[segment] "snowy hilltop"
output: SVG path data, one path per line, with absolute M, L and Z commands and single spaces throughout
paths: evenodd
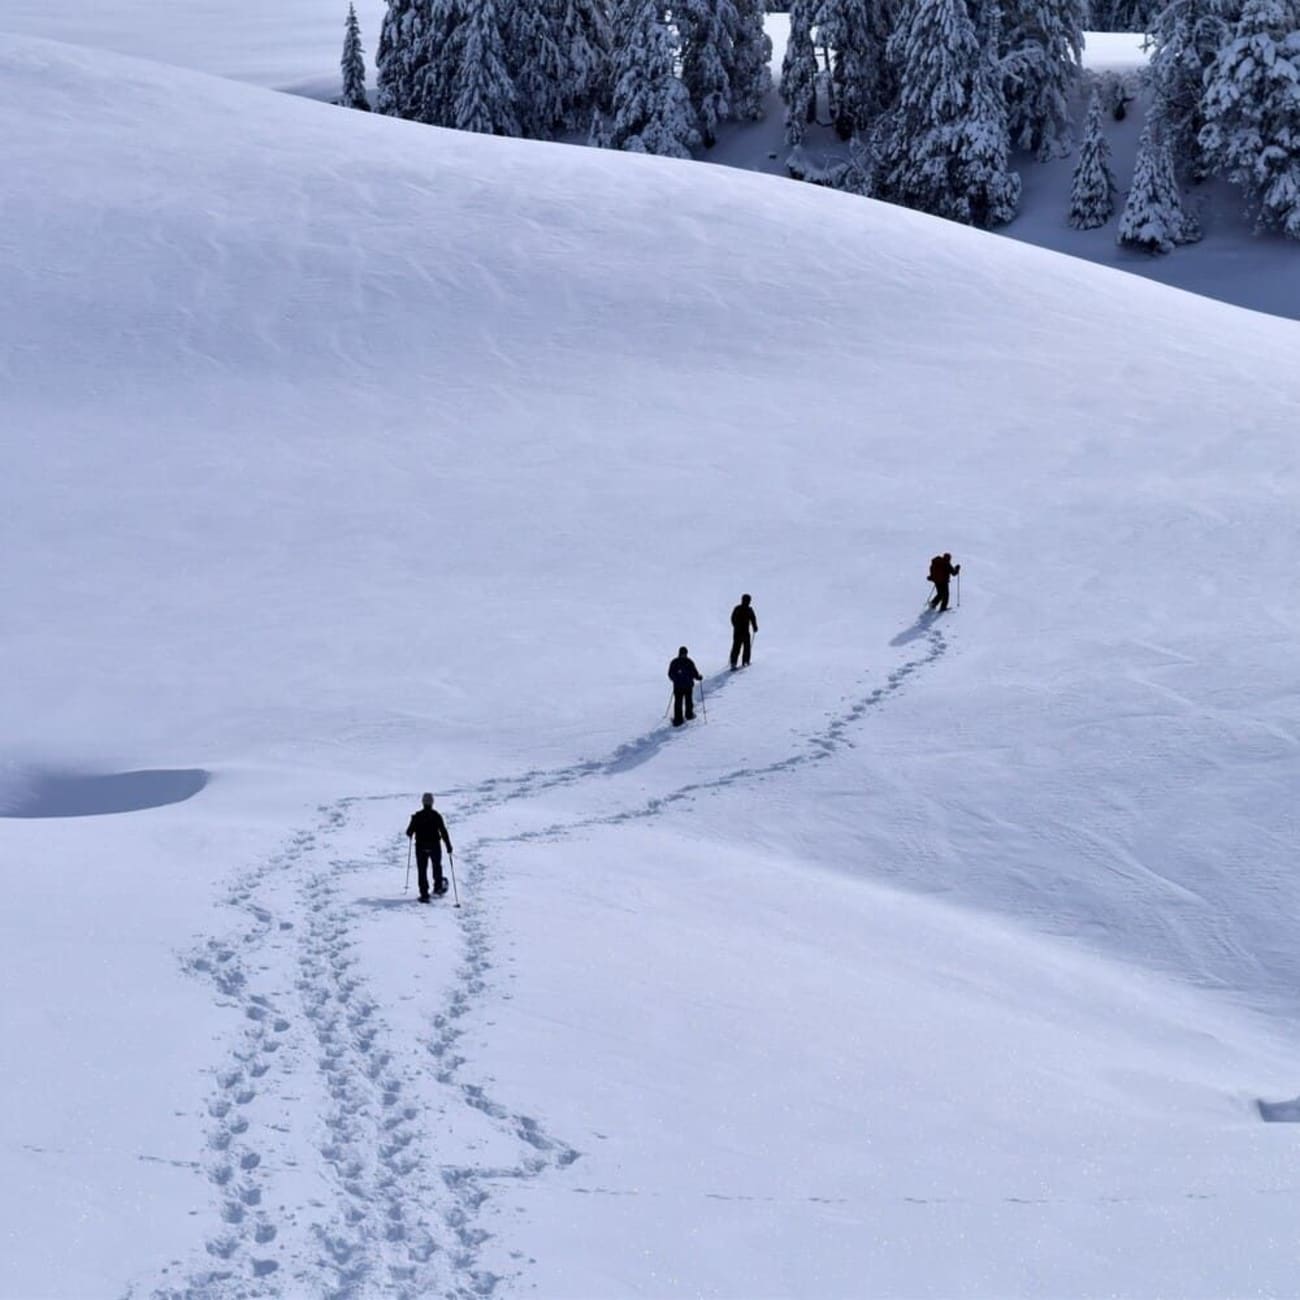
M 3 1212 L 0 1297 L 745 1296 L 1286 1295 L 1294 1286 L 1294 1129 L 1298 1093 L 1293 792 L 1300 778 L 1295 611 L 1280 595 L 1297 510 L 1295 325 L 872 199 L 698 162 L 443 130 L 90 48 L 0 36 L 4 415 L 0 799 Z M 448 831 L 447 892 L 421 907 L 405 832 L 428 790 Z M 747 593 L 757 614 L 751 665 L 731 673 L 732 613 Z M 668 667 L 686 647 L 696 718 L 673 728 Z M 961 565 L 948 612 L 927 610 L 932 556 Z

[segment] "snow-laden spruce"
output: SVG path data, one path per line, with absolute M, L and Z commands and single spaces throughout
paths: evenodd
M 615 78 L 610 118 L 605 124 L 602 142 L 612 148 L 688 159 L 700 139 L 689 94 L 676 73 L 677 37 L 664 19 L 658 0 L 619 0 L 615 10 Z
M 884 123 L 874 164 L 879 197 L 953 220 L 984 227 L 1002 225 L 1016 215 L 1021 185 L 1019 175 L 1010 168 L 1006 108 L 994 59 L 998 38 L 996 10 L 992 11 L 986 49 L 980 45 L 964 0 L 928 0 L 911 5 L 888 47 L 899 74 L 899 101 Z
M 796 147 L 802 142 L 808 125 L 816 120 L 819 68 L 812 26 L 821 0 L 793 0 L 789 14 L 788 37 L 782 65 L 780 92 L 785 105 L 785 135 L 787 143 Z
M 1248 0 L 1229 42 L 1222 48 L 1207 74 L 1203 108 L 1205 123 L 1199 136 L 1207 167 L 1241 187 L 1260 228 L 1278 228 L 1291 238 L 1300 239 L 1300 6 L 1290 0 Z
M 731 0 L 681 0 L 673 9 L 681 45 L 681 78 L 696 113 L 704 145 L 709 148 L 715 143 L 717 126 L 731 116 L 731 86 L 727 68 L 732 32 L 740 21 Z
M 1016 148 L 1034 153 L 1041 162 L 1067 155 L 1071 147 L 1070 114 L 1080 74 L 1087 0 L 1010 0 L 1003 12 L 1003 70 L 1010 134 Z
M 1128 32 L 1139 33 L 1149 31 L 1152 22 L 1164 6 L 1165 0 L 1092 0 L 1088 7 L 1090 30 L 1101 32 Z
M 1150 100 L 1148 116 L 1157 122 L 1170 150 L 1175 170 L 1195 182 L 1210 174 L 1199 136 L 1204 124 L 1205 77 L 1232 30 L 1224 15 L 1231 0 L 1173 0 L 1154 17 L 1151 34 L 1152 52 L 1149 67 Z
M 569 71 L 561 49 L 559 25 L 563 0 L 508 0 L 508 15 L 505 25 L 505 43 L 507 63 L 515 89 L 515 109 L 521 134 L 530 138 L 550 139 L 563 124 L 565 115 L 564 84 Z
M 453 86 L 453 125 L 456 129 L 485 134 L 512 136 L 521 134 L 516 109 L 517 91 L 509 70 L 498 0 L 471 0 L 452 39 L 452 47 L 456 53 L 456 74 Z
M 565 69 L 562 85 L 562 103 L 565 126 L 570 130 L 589 127 L 593 113 L 600 105 L 608 104 L 612 88 L 612 35 L 609 17 L 602 0 L 561 0 L 560 15 L 556 37 Z
M 1168 146 L 1153 123 L 1147 122 L 1141 134 L 1132 183 L 1119 222 L 1117 239 L 1121 245 L 1154 254 L 1166 254 L 1188 239 L 1189 223 L 1181 205 Z
M 843 140 L 867 133 L 880 115 L 893 102 L 896 86 L 887 53 L 889 41 L 894 28 L 894 12 L 891 0 L 823 0 L 818 15 L 821 41 L 834 51 L 831 78 L 831 93 L 836 130 Z
M 370 105 L 366 87 L 366 71 L 359 23 L 354 5 L 350 3 L 345 26 L 345 37 L 341 60 L 342 90 L 338 103 L 342 106 L 369 112 Z
M 771 66 L 773 44 L 765 29 L 765 0 L 730 0 L 726 13 L 734 22 L 730 32 L 730 45 L 724 48 L 732 116 L 740 120 L 757 121 L 765 115 L 765 101 L 772 87 Z
M 1110 149 L 1104 133 L 1101 101 L 1099 91 L 1095 88 L 1091 95 L 1078 159 L 1073 175 L 1069 215 L 1070 226 L 1082 230 L 1093 229 L 1105 225 L 1113 213 L 1116 184 L 1110 163 Z
M 374 107 L 379 113 L 406 118 L 418 118 L 420 114 L 423 79 L 423 64 L 427 56 L 426 44 L 428 0 L 388 0 L 376 53 L 376 95 Z

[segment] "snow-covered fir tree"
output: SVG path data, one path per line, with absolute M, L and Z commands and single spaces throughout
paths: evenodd
M 690 97 L 676 73 L 676 37 L 664 17 L 658 0 L 618 0 L 614 16 L 615 38 L 614 81 L 610 119 L 606 125 L 609 147 L 685 159 L 700 141 Z
M 369 112 L 370 104 L 366 89 L 366 73 L 360 29 L 354 5 L 350 3 L 345 26 L 345 36 L 341 60 L 342 92 L 338 102 L 342 106 Z
M 1132 183 L 1119 222 L 1117 240 L 1122 245 L 1154 254 L 1171 252 L 1176 245 L 1186 240 L 1188 223 L 1180 204 L 1176 186 L 1171 190 L 1172 167 L 1167 146 L 1152 123 L 1147 122 L 1141 134 Z
M 765 9 L 764 0 L 730 0 L 729 12 L 723 15 L 731 23 L 729 44 L 724 49 L 732 115 L 739 120 L 757 121 L 765 115 L 767 97 L 772 87 L 771 68 L 772 44 L 764 25 Z
M 509 70 L 498 0 L 472 0 L 451 40 L 456 51 L 456 74 L 453 86 L 453 125 L 456 129 L 492 135 L 518 136 L 520 129 L 516 107 L 517 91 Z
M 426 45 L 428 0 L 388 0 L 375 58 L 376 78 L 375 110 L 384 114 L 406 118 L 420 117 L 424 61 L 427 56 Z
M 821 0 L 793 0 L 790 10 L 788 39 L 783 60 L 780 90 L 785 104 L 785 136 L 789 145 L 796 146 L 802 142 L 808 124 L 816 119 L 819 69 L 813 35 L 813 24 Z
M 1087 0 L 1007 0 L 1002 12 L 1004 85 L 1011 138 L 1016 147 L 1034 153 L 1041 162 L 1067 155 L 1071 149 L 1070 109 L 1080 74 Z
M 417 74 L 414 80 L 415 107 L 412 115 L 419 121 L 451 128 L 456 125 L 456 86 L 463 46 L 468 5 L 473 0 L 424 0 Z
M 731 0 L 678 0 L 673 9 L 681 46 L 681 78 L 695 110 L 704 145 L 709 148 L 715 143 L 717 125 L 731 116 L 731 86 L 727 68 L 730 54 L 731 35 L 740 22 Z
M 913 0 L 888 47 L 899 77 L 899 101 L 880 129 L 872 168 L 880 197 L 940 216 L 985 228 L 1004 223 L 1015 215 L 1020 197 L 1020 177 L 1009 167 L 1009 140 L 1005 104 L 997 68 L 998 33 L 995 13 L 985 47 L 981 47 L 964 0 Z
M 834 50 L 832 69 L 832 93 L 836 130 L 843 139 L 866 133 L 878 117 L 892 102 L 895 90 L 894 74 L 886 54 L 893 27 L 893 0 L 824 0 L 819 26 L 822 40 Z M 912 0 L 913 7 L 924 0 Z
M 1156 16 L 1164 6 L 1166 0 L 1091 0 L 1089 7 L 1089 18 L 1090 30 L 1106 32 L 1147 32 Z
M 1154 17 L 1151 34 L 1152 52 L 1149 67 L 1151 94 L 1148 115 L 1156 120 L 1169 147 L 1177 171 L 1195 182 L 1209 175 L 1199 138 L 1204 122 L 1203 104 L 1206 73 L 1232 31 L 1225 14 L 1229 0 L 1173 0 Z
M 564 84 L 569 71 L 559 42 L 563 0 L 504 0 L 508 13 L 505 25 L 507 64 L 516 90 L 516 110 L 520 133 L 529 138 L 549 139 L 563 126 L 565 117 Z
M 1105 225 L 1113 214 L 1116 185 L 1111 167 L 1109 146 L 1104 134 L 1102 106 L 1099 92 L 1095 88 L 1090 99 L 1079 156 L 1073 175 L 1069 216 L 1070 226 L 1082 230 L 1093 229 Z
M 1248 0 L 1234 30 L 1207 73 L 1203 108 L 1205 123 L 1199 138 L 1208 167 L 1241 187 L 1260 228 L 1278 228 L 1292 238 L 1300 239 L 1300 6 L 1293 0 Z
M 565 69 L 562 85 L 562 104 L 565 126 L 571 130 L 590 127 L 595 111 L 609 106 L 612 90 L 612 28 L 603 0 L 562 0 L 557 39 Z

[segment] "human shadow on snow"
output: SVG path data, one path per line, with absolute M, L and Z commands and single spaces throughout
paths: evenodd
M 913 624 L 895 636 L 889 643 L 893 648 L 906 645 L 926 635 L 940 617 L 939 612 L 934 610 L 924 609 Z
M 604 775 L 616 775 L 628 772 L 650 761 L 680 729 L 674 728 L 669 720 L 671 697 L 663 719 L 653 730 L 619 746 L 610 757 L 596 764 L 594 770 Z M 723 670 L 700 683 L 701 693 L 696 700 L 696 725 L 703 723 L 708 701 L 721 694 L 725 685 L 736 675 L 729 670 Z

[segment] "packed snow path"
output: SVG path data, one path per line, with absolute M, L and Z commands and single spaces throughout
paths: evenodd
M 212 1191 L 203 1262 L 189 1264 L 179 1285 L 166 1267 L 156 1295 L 197 1300 L 286 1293 L 357 1297 L 381 1291 L 399 1297 L 491 1295 L 502 1278 L 481 1266 L 482 1210 L 496 1181 L 533 1179 L 574 1164 L 582 1154 L 537 1117 L 494 1097 L 491 1080 L 477 1075 L 465 1029 L 480 1031 L 508 984 L 498 969 L 492 895 L 509 873 L 509 847 L 660 816 L 671 807 L 739 784 L 769 779 L 832 756 L 868 717 L 946 653 L 949 643 L 937 617 L 923 614 L 913 631 L 921 647 L 780 759 L 647 795 L 627 779 L 666 744 L 690 742 L 663 724 L 605 757 L 449 790 L 440 798 L 459 842 L 465 906 L 452 912 L 452 893 L 423 910 L 396 885 L 405 869 L 405 836 L 396 834 L 418 795 L 346 798 L 321 808 L 318 825 L 297 833 L 279 854 L 241 874 L 225 901 L 242 916 L 238 928 L 203 941 L 184 959 L 188 971 L 209 980 L 220 1003 L 241 1016 L 238 1040 L 216 1068 L 199 1161 Z M 408 969 L 428 1001 L 428 963 L 459 921 L 459 957 L 439 1000 L 443 1006 L 414 1041 L 396 1033 L 358 952 L 357 921 L 377 915 L 390 917 L 388 943 L 411 948 Z M 495 813 L 522 811 L 543 792 L 602 779 L 616 782 L 609 811 L 504 833 L 473 833 Z M 743 693 L 743 675 L 719 674 L 703 683 L 719 726 L 737 722 L 731 699 Z M 460 1165 L 440 1158 L 440 1136 L 452 1127 L 474 1129 L 483 1161 Z M 316 1169 L 303 1171 L 295 1158 L 304 1128 L 312 1130 Z M 378 879 L 393 892 L 358 896 Z

